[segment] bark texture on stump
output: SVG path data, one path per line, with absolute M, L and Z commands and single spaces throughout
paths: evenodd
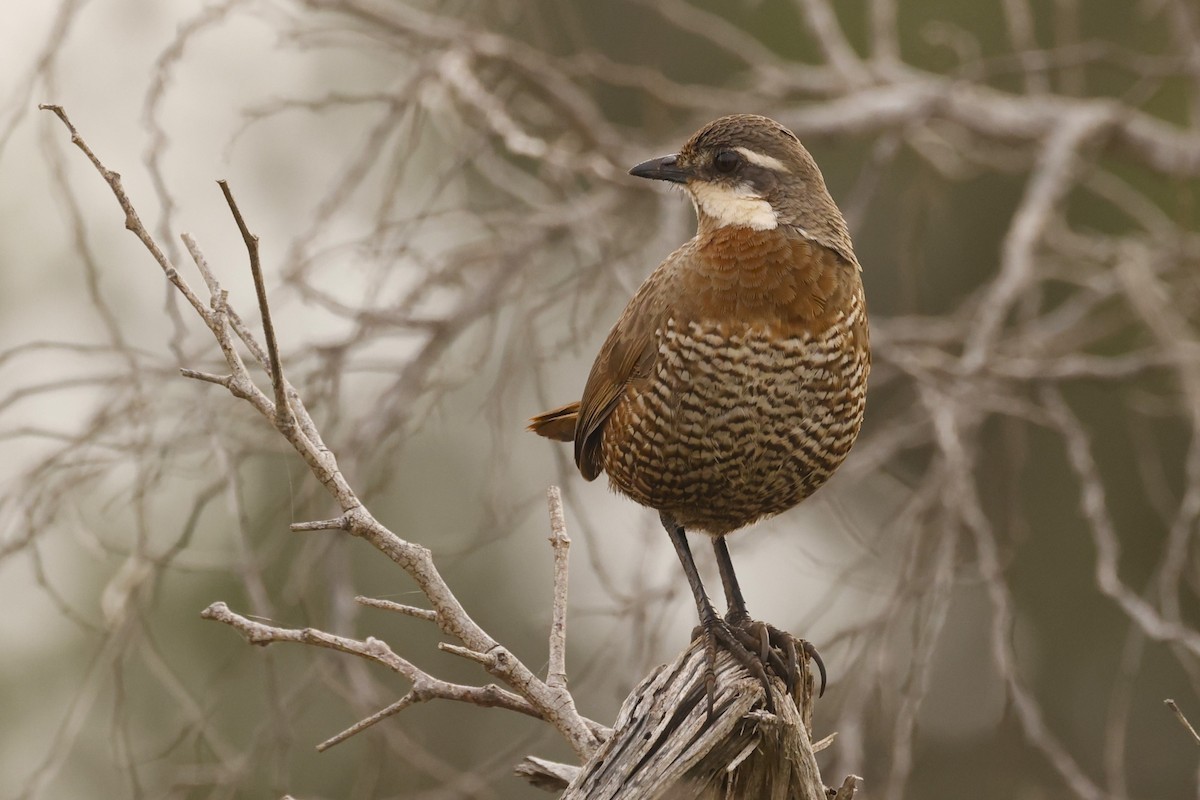
M 786 695 L 781 681 L 773 681 L 774 716 L 765 710 L 762 686 L 726 653 L 717 654 L 717 688 L 713 718 L 709 720 L 704 683 L 705 656 L 703 641 L 695 641 L 672 664 L 661 666 L 640 683 L 623 704 L 611 737 L 581 769 L 528 758 L 517 771 L 543 788 L 563 788 L 566 776 L 571 776 L 562 800 L 799 800 L 851 800 L 859 779 L 851 775 L 838 790 L 827 789 L 821 779 L 813 749 L 811 722 L 814 696 L 812 676 L 805 665 L 795 698 Z

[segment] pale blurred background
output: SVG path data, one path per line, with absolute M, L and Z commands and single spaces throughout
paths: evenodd
M 537 672 L 545 669 L 552 580 L 544 489 L 561 484 L 573 538 L 568 673 L 581 712 L 608 725 L 634 683 L 686 644 L 695 609 L 656 515 L 579 478 L 565 448 L 523 432 L 528 415 L 577 398 L 598 344 L 643 276 L 693 230 L 686 200 L 624 174 L 632 163 L 674 150 L 698 125 L 727 112 L 768 113 L 794 128 L 814 154 L 853 229 L 872 316 L 875 363 L 864 436 L 840 476 L 803 507 L 733 538 L 731 548 L 753 613 L 813 640 L 830 668 L 831 689 L 817 707 L 816 734 L 839 733 L 820 759 L 827 782 L 862 774 L 867 798 L 1178 798 L 1199 796 L 1200 749 L 1162 703 L 1167 697 L 1200 722 L 1200 237 L 1200 11 L 1191 0 L 860 0 L 532 2 L 69 0 L 0 9 L 0 447 L 0 796 L 11 797 L 519 798 L 545 796 L 510 774 L 526 753 L 569 761 L 571 752 L 545 725 L 504 711 L 443 703 L 420 705 L 320 755 L 313 746 L 405 693 L 402 679 L 347 656 L 282 644 L 259 650 L 198 613 L 214 600 L 277 625 L 382 639 L 437 676 L 483 684 L 482 670 L 438 651 L 432 625 L 355 606 L 355 594 L 422 605 L 410 580 L 364 542 L 331 533 L 289 534 L 287 524 L 337 512 L 302 462 L 250 407 L 217 387 L 179 378 L 179 367 L 221 371 L 216 346 L 124 224 L 110 191 L 41 102 L 61 103 L 106 166 L 119 172 L 143 220 L 198 292 L 204 288 L 177 236 L 193 233 L 244 318 L 258 319 L 243 246 L 215 182 L 227 178 L 261 244 L 285 365 L 350 480 L 384 524 L 429 548 L 472 616 Z

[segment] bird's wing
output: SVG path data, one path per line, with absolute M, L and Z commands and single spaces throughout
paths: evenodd
M 575 460 L 586 480 L 594 480 L 602 470 L 600 448 L 607 420 L 624 397 L 631 382 L 651 374 L 657 353 L 655 334 L 671 310 L 666 306 L 664 286 L 671 278 L 670 262 L 678 257 L 681 251 L 677 251 L 642 284 L 610 332 L 595 361 L 583 392 L 575 434 Z

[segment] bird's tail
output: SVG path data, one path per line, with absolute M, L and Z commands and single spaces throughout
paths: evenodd
M 574 440 L 576 427 L 580 409 L 580 402 L 574 402 L 535 416 L 531 419 L 527 429 L 544 437 L 560 441 L 570 442 Z

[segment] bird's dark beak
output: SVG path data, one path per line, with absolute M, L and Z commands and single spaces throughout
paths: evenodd
M 685 184 L 692 173 L 678 166 L 678 157 L 675 153 L 643 162 L 633 167 L 629 172 L 633 176 Z

